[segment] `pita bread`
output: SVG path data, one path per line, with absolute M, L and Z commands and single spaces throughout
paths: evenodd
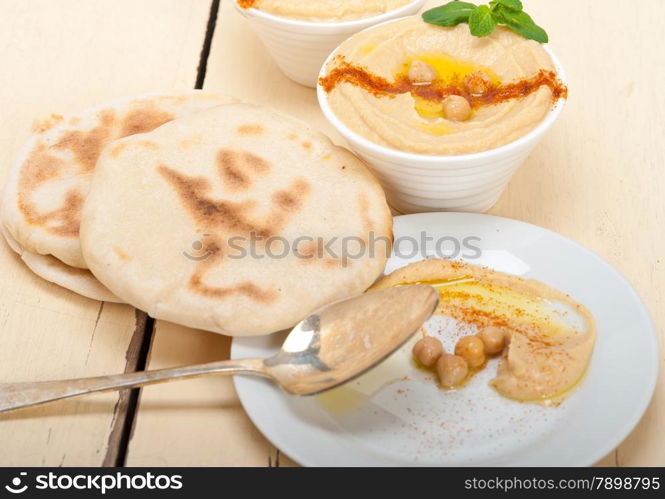
M 0 232 L 4 238 L 8 246 L 16 253 L 20 256 L 24 251 L 13 238 L 2 224 L 0 224 Z
M 54 115 L 35 124 L 34 131 L 10 173 L 1 210 L 1 221 L 17 243 L 30 253 L 53 256 L 72 267 L 88 268 L 81 254 L 78 236 L 80 212 L 98 156 L 106 145 L 118 138 L 151 130 L 175 118 L 231 101 L 229 98 L 197 91 L 188 91 L 175 94 L 149 96 L 120 100 L 68 117 Z
M 82 216 L 81 235 L 83 254 L 94 275 L 120 298 L 157 318 L 230 335 L 268 334 L 292 326 L 318 307 L 365 291 L 383 271 L 392 243 L 392 220 L 382 188 L 364 164 L 347 150 L 333 145 L 328 138 L 300 122 L 266 108 L 244 104 L 228 104 L 168 123 L 152 132 L 122 139 L 101 154 Z M 345 254 L 341 249 L 344 243 L 350 248 Z
M 54 257 L 47 255 L 39 255 L 25 251 L 12 237 L 0 223 L 0 230 L 10 248 L 18 254 L 29 269 L 41 278 L 84 296 L 95 300 L 118 303 L 122 303 L 122 301 L 102 285 L 92 274 L 89 270 L 80 269 L 66 265 Z

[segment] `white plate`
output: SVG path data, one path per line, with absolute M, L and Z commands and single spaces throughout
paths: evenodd
M 260 431 L 289 457 L 306 466 L 590 466 L 616 447 L 637 424 L 652 397 L 658 373 L 658 343 L 655 329 L 645 307 L 627 281 L 602 259 L 575 243 L 545 229 L 514 220 L 468 213 L 429 213 L 395 217 L 395 238 L 400 242 L 401 256 L 392 255 L 386 272 L 426 257 L 445 256 L 540 280 L 571 295 L 590 309 L 598 322 L 598 339 L 587 376 L 578 389 L 557 408 L 513 402 L 498 395 L 487 383 L 496 370 L 492 364 L 460 390 L 452 392 L 441 391 L 420 372 L 411 372 L 408 381 L 389 382 L 409 369 L 408 351 L 399 352 L 358 385 L 363 393 L 346 388 L 347 402 L 341 403 L 315 397 L 301 398 L 288 396 L 264 379 L 237 376 L 234 381 L 243 406 Z M 234 338 L 231 357 L 268 357 L 277 350 L 284 336 L 280 334 L 267 337 Z M 421 255 L 409 255 L 408 237 L 419 239 L 421 232 L 443 243 L 438 251 L 430 241 Z M 377 378 L 389 383 L 382 387 Z

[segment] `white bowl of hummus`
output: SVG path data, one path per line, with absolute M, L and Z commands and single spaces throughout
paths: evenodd
M 523 38 L 501 26 L 489 36 L 482 38 L 472 37 L 466 24 L 445 28 L 425 23 L 418 15 L 376 25 L 354 35 L 344 42 L 329 56 L 321 70 L 317 92 L 322 112 L 348 142 L 351 148 L 371 166 L 384 186 L 391 206 L 403 213 L 434 211 L 486 211 L 496 203 L 515 172 L 553 124 L 563 109 L 567 95 L 565 74 L 556 56 L 544 45 Z
M 234 6 L 247 20 L 251 28 L 261 40 L 283 73 L 297 83 L 311 87 L 316 86 L 320 69 L 327 56 L 344 40 L 353 34 L 373 25 L 389 20 L 414 14 L 422 8 L 427 0 L 233 0 Z

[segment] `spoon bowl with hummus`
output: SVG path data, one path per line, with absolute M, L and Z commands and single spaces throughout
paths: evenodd
M 472 36 L 467 24 L 445 27 L 428 24 L 419 16 L 412 16 L 370 27 L 346 40 L 328 58 L 321 71 L 317 90 L 320 106 L 325 116 L 347 141 L 351 148 L 371 166 L 384 186 L 392 206 L 402 213 L 433 211 L 486 211 L 496 202 L 514 174 L 561 114 L 567 95 L 566 77 L 559 61 L 549 48 L 533 40 L 527 40 L 504 27 L 497 27 L 491 35 L 481 38 Z

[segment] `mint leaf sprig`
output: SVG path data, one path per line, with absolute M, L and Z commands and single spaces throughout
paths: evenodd
M 424 12 L 422 16 L 425 22 L 440 26 L 455 26 L 461 23 L 468 23 L 471 34 L 477 37 L 487 36 L 493 32 L 497 25 L 504 25 L 520 36 L 542 43 L 548 43 L 548 36 L 545 30 L 536 24 L 530 16 L 524 11 L 521 0 L 491 0 L 488 5 L 476 5 L 472 3 L 456 0 Z

